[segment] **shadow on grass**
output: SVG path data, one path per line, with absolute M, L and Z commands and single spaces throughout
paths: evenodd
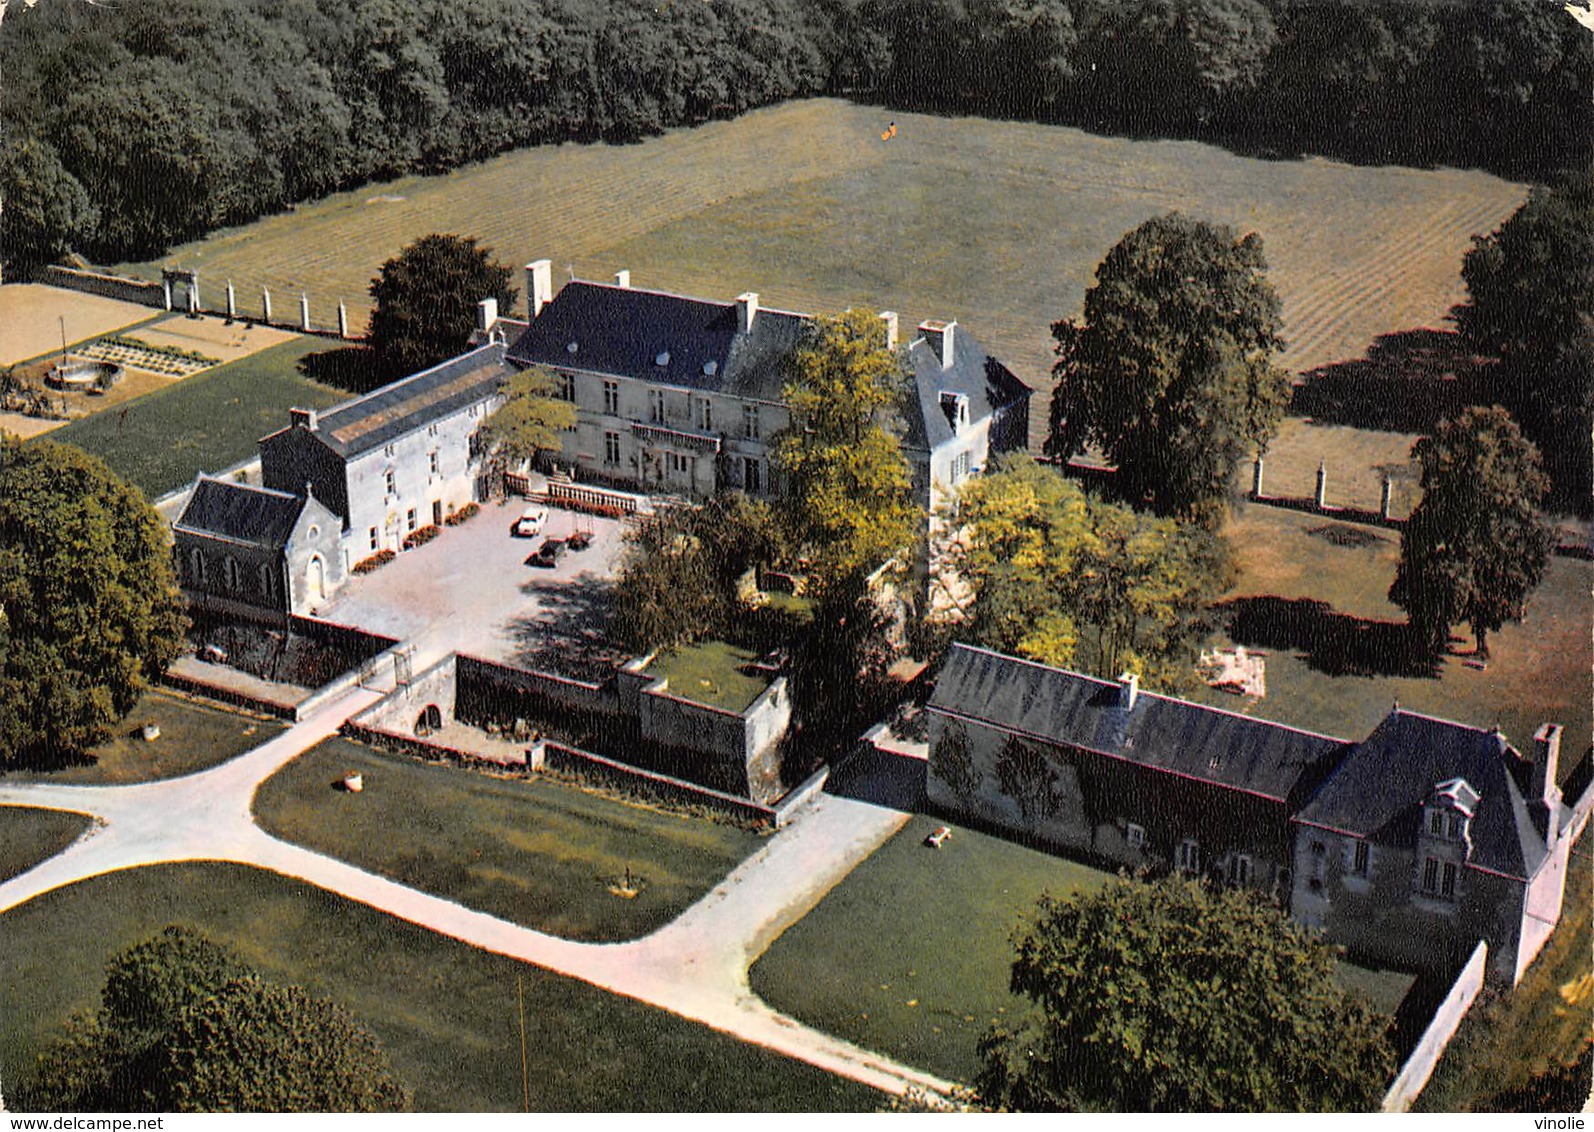
M 1438 677 L 1438 663 L 1407 623 L 1364 619 L 1336 612 L 1327 602 L 1306 598 L 1289 599 L 1272 594 L 1234 598 L 1215 607 L 1222 616 L 1230 639 L 1245 646 L 1299 651 L 1310 667 L 1329 675 Z
M 299 363 L 299 371 L 307 378 L 359 396 L 392 382 L 395 376 L 378 367 L 373 349 L 363 345 L 351 345 L 306 355 Z
M 1303 373 L 1303 383 L 1296 387 L 1289 412 L 1311 418 L 1317 423 L 1405 433 L 1431 433 L 1438 422 L 1476 400 L 1481 392 L 1480 361 L 1468 352 L 1459 334 L 1452 331 L 1416 329 L 1379 336 L 1362 359 L 1328 365 Z

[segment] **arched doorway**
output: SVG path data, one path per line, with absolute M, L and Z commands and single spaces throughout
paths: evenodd
M 317 602 L 324 600 L 325 596 L 325 564 L 320 555 L 312 555 L 309 561 L 307 569 L 307 590 L 309 602 Z
M 415 727 L 415 732 L 418 737 L 425 737 L 441 729 L 442 723 L 440 708 L 435 704 L 428 704 L 419 715 Z

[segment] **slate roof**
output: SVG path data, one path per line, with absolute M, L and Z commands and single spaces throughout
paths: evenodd
M 1411 847 L 1418 837 L 1422 805 L 1440 784 L 1461 777 L 1481 796 L 1470 825 L 1472 864 L 1520 878 L 1531 876 L 1547 854 L 1543 836 L 1537 829 L 1523 791 L 1530 767 L 1500 734 L 1396 708 L 1363 743 L 1358 743 L 1297 817 L 1300 821 L 1368 838 L 1382 844 Z
M 513 363 L 572 369 L 763 401 L 779 401 L 785 380 L 784 362 L 812 324 L 807 316 L 761 307 L 755 313 L 750 334 L 740 335 L 737 305 L 609 284 L 572 281 L 561 289 L 507 351 Z
M 1320 770 L 1349 747 L 1348 742 L 1153 693 L 1139 692 L 1133 710 L 1124 710 L 1119 684 L 965 645 L 954 644 L 940 673 L 928 706 L 1058 744 L 1133 762 L 1141 765 L 1286 802 L 1305 772 Z
M 181 516 L 174 525 L 175 531 L 220 538 L 264 548 L 277 549 L 286 545 L 305 504 L 305 499 L 291 494 L 262 487 L 200 476 Z
M 943 370 L 939 355 L 922 336 L 909 345 L 909 357 L 917 393 L 918 412 L 910 412 L 903 447 L 927 453 L 954 437 L 952 426 L 939 404 L 942 391 L 963 394 L 968 397 L 968 420 L 972 424 L 992 415 L 998 410 L 1028 398 L 1034 391 L 986 350 L 959 324 L 954 330 L 953 365 Z
M 502 344 L 490 343 L 443 363 L 400 380 L 361 397 L 320 412 L 312 434 L 347 460 L 492 396 L 507 375 Z

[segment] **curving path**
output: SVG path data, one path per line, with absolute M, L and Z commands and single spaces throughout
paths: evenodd
M 442 934 L 642 1001 L 882 1090 L 900 1094 L 910 1087 L 946 1094 L 953 1084 L 817 1031 L 769 1008 L 749 988 L 747 968 L 780 932 L 805 914 L 854 867 L 907 822 L 908 813 L 824 793 L 691 908 L 649 937 L 620 944 L 577 943 L 541 933 L 411 888 L 268 835 L 255 824 L 250 809 L 256 787 L 292 759 L 338 731 L 340 725 L 386 693 L 358 687 L 266 743 L 218 767 L 176 779 L 130 786 L 98 787 L 33 784 L 0 788 L 0 803 L 80 812 L 96 819 L 90 830 L 63 852 L 0 885 L 0 913 L 59 887 L 108 872 L 163 863 L 214 859 L 251 865 L 312 884 Z

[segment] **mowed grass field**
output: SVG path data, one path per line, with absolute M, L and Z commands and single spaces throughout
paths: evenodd
M 1029 123 L 897 114 L 898 136 L 881 142 L 882 110 L 831 99 L 798 101 L 624 147 L 562 146 L 519 151 L 445 176 L 404 179 L 329 198 L 174 250 L 168 258 L 215 280 L 231 278 L 243 294 L 308 291 L 319 309 L 343 301 L 363 311 L 370 279 L 381 263 L 420 235 L 436 231 L 476 234 L 512 265 L 549 257 L 558 286 L 568 272 L 598 280 L 629 268 L 635 285 L 728 300 L 745 289 L 759 292 L 764 305 L 820 313 L 857 305 L 899 311 L 906 330 L 926 318 L 955 318 L 1041 392 L 1032 412 L 1032 439 L 1044 426 L 1054 320 L 1077 315 L 1096 266 L 1119 237 L 1149 217 L 1174 209 L 1261 234 L 1284 307 L 1288 366 L 1297 371 L 1361 357 L 1378 334 L 1441 325 L 1448 308 L 1465 296 L 1459 265 L 1473 235 L 1491 231 L 1525 199 L 1527 188 L 1479 172 L 1350 166 L 1322 160 L 1263 161 L 1193 142 L 1118 139 Z M 1274 445 L 1303 444 L 1312 467 L 1333 442 L 1310 434 Z M 124 271 L 157 278 L 160 263 L 123 266 Z
M 0 806 L 0 881 L 19 875 L 66 848 L 89 828 L 92 819 L 82 814 L 28 807 Z
M 120 871 L 46 894 L 0 915 L 0 1057 L 8 1100 L 25 1084 L 39 1050 L 71 1014 L 97 1006 L 107 959 L 173 923 L 186 924 L 234 950 L 272 980 L 298 984 L 347 1008 L 377 1036 L 420 1112 L 519 1111 L 523 1104 L 518 995 L 522 990 L 531 1108 L 537 1111 L 870 1111 L 885 1099 L 873 1090 L 629 999 L 459 943 L 309 886 L 242 866 L 197 863 Z

